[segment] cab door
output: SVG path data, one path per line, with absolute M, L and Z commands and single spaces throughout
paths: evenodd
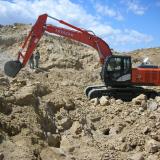
M 125 86 L 131 84 L 131 57 L 127 56 L 111 56 L 105 61 L 104 68 L 104 81 L 107 86 Z

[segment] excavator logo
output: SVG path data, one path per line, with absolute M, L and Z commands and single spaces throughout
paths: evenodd
M 69 32 L 62 30 L 56 29 L 56 32 L 61 35 L 72 37 L 73 37 L 73 34 Z

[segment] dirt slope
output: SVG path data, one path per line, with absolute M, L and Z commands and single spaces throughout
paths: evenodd
M 100 69 L 98 62 L 98 55 L 96 51 L 89 47 L 63 38 L 48 35 L 44 35 L 39 44 L 38 50 L 41 54 L 40 69 L 36 70 L 32 70 L 27 66 L 18 74 L 16 78 L 12 79 L 5 76 L 2 69 L 5 61 L 16 58 L 19 47 L 31 26 L 29 25 L 16 24 L 13 26 L 4 26 L 0 28 L 0 56 L 2 57 L 0 63 L 1 67 L 0 90 L 0 159 L 11 160 L 15 160 L 19 159 L 24 160 L 49 160 L 53 159 L 60 160 L 66 159 L 87 160 L 122 160 L 126 159 L 131 160 L 156 160 L 160 159 L 160 97 L 148 100 L 142 95 L 131 102 L 124 102 L 113 98 L 103 97 L 100 100 L 94 99 L 90 101 L 85 97 L 84 92 L 85 87 L 91 84 L 101 84 L 99 75 Z M 136 64 L 140 63 L 139 57 L 147 56 L 158 65 L 160 48 L 150 48 L 152 49 L 139 50 L 135 51 L 132 55 Z

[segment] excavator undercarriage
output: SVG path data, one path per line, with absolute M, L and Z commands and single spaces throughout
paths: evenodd
M 99 98 L 103 96 L 105 96 L 112 97 L 116 99 L 120 99 L 124 101 L 130 101 L 134 98 L 141 94 L 142 94 L 146 95 L 148 99 L 150 98 L 154 98 L 160 94 L 153 89 L 149 89 L 141 87 L 134 86 L 119 88 L 121 87 L 112 88 L 114 87 L 107 87 L 104 85 L 92 85 L 94 86 L 90 86 L 86 87 L 85 91 L 85 95 L 89 98 L 87 99 Z

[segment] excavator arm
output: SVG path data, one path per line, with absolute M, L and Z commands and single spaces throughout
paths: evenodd
M 35 24 L 32 28 L 25 41 L 20 50 L 18 54 L 18 57 L 16 61 L 10 61 L 5 64 L 4 68 L 5 74 L 11 77 L 15 77 L 20 70 L 24 67 L 30 58 L 34 51 L 39 41 L 45 32 L 54 33 L 54 34 L 69 38 L 80 42 L 90 46 L 94 48 L 98 51 L 100 61 L 103 65 L 104 60 L 108 57 L 112 55 L 111 51 L 107 43 L 103 40 L 91 32 L 77 27 L 70 24 L 62 20 L 59 20 L 46 14 L 44 14 L 39 16 Z M 71 29 L 59 27 L 53 25 L 47 24 L 46 23 L 48 17 L 53 19 L 66 26 L 73 29 Z

